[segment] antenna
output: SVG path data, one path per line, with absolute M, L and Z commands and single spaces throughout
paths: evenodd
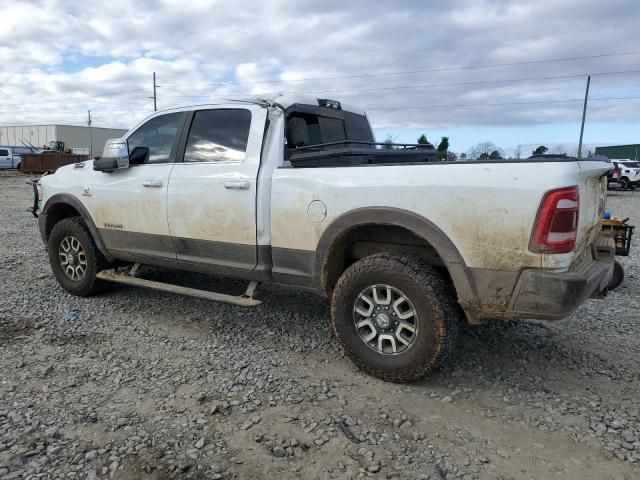
M 92 111 L 88 110 L 88 123 L 89 129 L 90 143 L 90 147 L 89 158 L 93 158 L 93 153 L 92 134 L 92 121 L 91 112 Z
M 153 72 L 153 96 L 147 98 L 152 98 L 154 102 L 154 111 L 157 111 L 157 91 L 156 76 L 156 72 Z
M 584 101 L 582 119 L 580 133 L 578 149 L 577 154 L 577 159 L 581 158 L 582 145 L 583 141 L 583 136 L 586 114 L 588 98 L 590 83 L 590 75 L 587 76 L 587 81 Z

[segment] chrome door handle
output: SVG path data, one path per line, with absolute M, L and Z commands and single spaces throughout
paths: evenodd
M 158 188 L 162 187 L 162 183 L 163 184 L 161 180 L 147 180 L 143 182 L 143 186 L 146 187 L 154 188 Z
M 239 190 L 249 190 L 250 186 L 250 182 L 248 181 L 226 181 L 228 182 L 224 182 L 224 186 L 226 189 Z

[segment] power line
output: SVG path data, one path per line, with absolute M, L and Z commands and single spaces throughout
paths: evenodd
M 293 91 L 286 93 L 297 94 L 343 93 L 356 92 L 354 93 L 390 90 L 413 89 L 459 86 L 483 85 L 486 84 L 512 83 L 531 81 L 539 81 L 563 79 L 583 78 L 589 75 L 594 76 L 599 76 L 640 73 L 640 70 L 626 70 L 613 72 L 584 73 L 564 75 L 536 77 L 520 78 L 497 80 L 462 82 L 455 83 L 451 82 L 419 85 L 405 85 L 384 87 L 360 88 L 333 90 L 307 90 L 299 92 Z M 166 98 L 229 98 L 234 95 L 243 96 L 252 96 L 249 94 L 239 93 L 235 94 L 231 93 L 229 94 L 191 95 L 171 95 Z M 256 95 L 262 96 L 278 94 L 283 92 L 265 92 Z
M 390 72 L 349 75 L 304 78 L 283 80 L 272 80 L 241 82 L 219 82 L 187 84 L 172 84 L 163 86 L 174 88 L 200 86 L 220 86 L 237 85 L 256 84 L 285 83 L 309 81 L 324 80 L 331 80 L 353 78 L 365 78 L 389 76 L 404 75 L 424 73 L 494 68 L 500 67 L 511 66 L 528 65 L 569 61 L 620 56 L 639 55 L 640 51 L 632 51 L 630 52 L 622 52 L 580 56 L 515 62 L 457 67 L 444 67 L 440 68 Z
M 443 83 L 419 85 L 406 85 L 386 87 L 344 89 L 336 90 L 307 90 L 299 93 L 338 93 L 359 92 L 421 88 L 429 88 L 453 86 L 463 86 L 500 83 L 576 78 L 585 77 L 589 74 L 593 76 L 619 75 L 624 74 L 640 73 L 640 70 L 625 70 L 623 71 L 584 73 L 552 76 L 497 80 L 493 80 L 451 83 L 447 82 Z M 85 102 L 94 98 L 101 98 L 120 95 L 127 95 L 146 91 L 146 89 L 132 89 L 102 94 L 97 94 L 81 98 L 67 98 L 51 99 L 40 102 L 26 102 L 14 104 L 3 104 L 3 106 L 12 106 L 35 105 L 54 103 L 64 100 L 68 105 L 69 101 Z M 603 56 L 626 55 L 640 54 L 639 51 L 589 56 L 562 59 L 540 60 L 533 61 L 479 66 L 455 67 L 442 69 L 422 70 L 422 72 L 434 71 L 459 70 L 482 68 L 490 68 L 499 66 L 537 63 L 591 58 L 597 58 Z M 170 95 L 166 98 L 228 98 L 234 96 L 252 96 L 248 93 L 230 93 L 226 94 L 196 95 Z M 175 85 L 163 85 L 167 87 L 203 86 L 210 85 L 241 85 L 264 82 L 235 82 L 223 84 L 210 84 L 206 83 Z M 387 75 L 402 75 L 402 72 L 388 73 L 382 74 L 366 74 L 366 76 Z M 34 111 L 4 111 L 0 114 L 11 113 L 21 113 L 36 112 Z M 351 75 L 341 77 L 323 77 L 327 79 L 351 78 Z M 282 92 L 266 92 L 259 95 L 278 94 Z M 319 78 L 312 79 L 299 79 L 290 81 L 318 80 Z M 281 82 L 288 82 L 287 79 Z M 408 72 L 413 73 L 418 71 Z
M 417 109 L 457 108 L 489 107 L 496 106 L 531 105 L 582 102 L 583 98 L 575 98 L 571 99 L 553 99 L 534 101 L 504 102 L 488 103 L 456 104 L 437 104 L 414 106 L 416 105 L 385 107 L 374 107 L 368 108 L 369 111 L 374 110 L 394 110 Z M 622 96 L 618 97 L 602 97 L 590 99 L 590 101 L 606 101 L 635 100 L 640 99 L 640 96 Z M 130 115 L 131 111 L 120 112 L 107 115 L 98 115 L 98 118 L 107 118 L 125 116 Z M 82 114 L 78 113 L 57 113 L 58 116 L 79 116 Z
M 475 107 L 498 106 L 524 105 L 545 104 L 567 103 L 576 102 L 583 102 L 583 98 L 575 98 L 573 99 L 541 100 L 537 101 L 509 102 L 489 103 L 459 104 L 451 104 L 445 105 L 439 104 L 431 105 L 409 106 L 385 107 L 372 107 L 367 110 L 396 110 L 411 109 L 444 108 L 460 108 Z M 640 99 L 640 96 L 625 96 L 623 97 L 603 97 L 590 99 L 590 101 L 630 100 Z
M 426 48 L 392 50 L 381 51 L 349 55 L 326 57 L 298 60 L 294 60 L 286 63 L 291 64 L 314 63 L 365 57 L 404 53 L 425 52 Z M 544 38 L 573 35 L 583 33 L 594 33 L 593 27 L 569 32 L 560 32 L 512 38 L 507 40 L 502 39 L 493 41 L 473 42 L 473 46 L 512 43 L 524 40 L 538 40 Z M 618 27 L 606 27 L 597 30 L 599 32 L 610 30 L 620 31 L 627 29 L 637 29 L 637 23 L 625 25 Z M 236 65 L 248 63 L 258 66 L 278 65 L 274 61 L 268 62 L 241 61 L 236 63 Z M 453 45 L 462 46 L 470 42 L 454 42 Z

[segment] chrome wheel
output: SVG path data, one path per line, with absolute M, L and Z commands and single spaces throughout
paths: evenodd
M 87 260 L 84 248 L 78 239 L 73 236 L 65 236 L 59 246 L 58 256 L 62 269 L 66 276 L 72 280 L 77 281 L 81 280 L 85 276 L 87 269 Z
M 410 300 L 399 290 L 389 285 L 381 284 L 368 287 L 361 292 L 356 299 L 353 311 L 353 316 L 356 328 L 361 339 L 371 348 L 380 353 L 393 355 L 402 353 L 411 348 L 417 338 L 418 326 L 416 309 Z

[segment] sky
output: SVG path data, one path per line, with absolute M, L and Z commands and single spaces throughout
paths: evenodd
M 592 75 L 584 138 L 587 149 L 599 145 L 640 143 L 640 7 L 637 0 L 533 0 L 453 0 L 407 1 L 333 0 L 153 1 L 113 0 L 106 2 L 3 0 L 0 4 L 0 72 L 0 125 L 64 123 L 86 125 L 88 109 L 92 111 L 94 127 L 129 128 L 153 112 L 152 74 L 156 71 L 158 109 L 212 102 L 225 98 L 298 92 L 339 100 L 366 110 L 379 141 L 390 135 L 398 142 L 414 142 L 423 132 L 433 144 L 448 135 L 452 152 L 467 152 L 479 142 L 491 142 L 508 154 L 519 145 L 524 153 L 540 143 L 573 154 L 578 140 L 587 73 Z

